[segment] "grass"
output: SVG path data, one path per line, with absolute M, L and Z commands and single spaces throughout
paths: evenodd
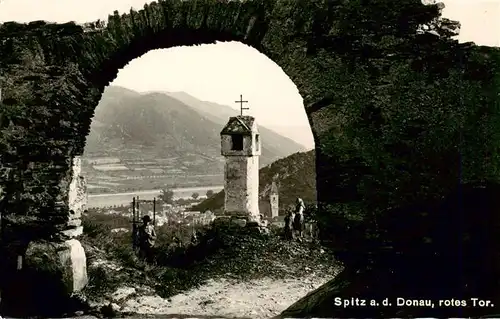
M 266 277 L 277 278 L 301 277 L 312 272 L 324 275 L 334 274 L 337 268 L 331 255 L 323 250 L 319 244 L 310 242 L 301 243 L 285 241 L 275 234 L 270 236 L 263 235 L 235 226 L 221 224 L 198 228 L 199 240 L 197 245 L 189 244 L 192 228 L 180 228 L 167 225 L 157 228 L 158 237 L 156 244 L 155 262 L 151 265 L 138 260 L 132 248 L 130 233 L 111 233 L 112 228 L 130 228 L 130 220 L 123 216 L 91 213 L 83 218 L 84 232 L 81 240 L 87 252 L 89 263 L 98 260 L 107 260 L 123 267 L 121 271 L 109 271 L 103 266 L 89 268 L 89 284 L 84 293 L 90 298 L 96 300 L 124 285 L 131 286 L 148 286 L 154 288 L 159 296 L 166 298 L 198 286 L 207 280 L 221 277 L 242 280 L 246 280 Z M 173 247 L 171 242 L 172 234 L 176 234 L 184 244 L 180 247 Z

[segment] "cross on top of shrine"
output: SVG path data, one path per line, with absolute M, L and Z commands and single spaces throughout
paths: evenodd
M 243 107 L 243 103 L 248 103 L 248 101 L 244 101 L 242 98 L 242 96 L 240 93 L 240 99 L 239 101 L 235 101 L 235 103 L 240 103 L 240 113 L 241 117 L 243 114 L 243 110 L 249 110 L 249 108 L 245 107 Z

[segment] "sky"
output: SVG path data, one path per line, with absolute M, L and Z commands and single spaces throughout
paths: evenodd
M 169 92 L 184 91 L 200 99 L 239 108 L 235 102 L 242 93 L 244 100 L 250 101 L 245 106 L 251 109 L 244 114 L 255 116 L 258 122 L 311 148 L 315 145 L 303 105 L 303 101 L 296 87 L 278 65 L 256 50 L 237 42 L 224 42 L 215 44 L 190 47 L 180 47 L 151 51 L 132 61 L 120 71 L 112 85 L 118 85 L 141 92 L 156 91 L 164 91 Z M 113 11 L 128 12 L 130 8 L 139 9 L 151 0 L 0 0 L 0 22 L 12 21 L 23 22 L 42 20 L 61 23 L 71 21 L 79 23 L 106 19 Z M 462 26 L 459 38 L 461 42 L 472 41 L 479 45 L 500 46 L 500 0 L 443 0 L 446 6 L 442 13 L 444 17 L 460 21 Z

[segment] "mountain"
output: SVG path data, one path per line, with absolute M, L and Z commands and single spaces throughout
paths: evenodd
M 273 131 L 290 139 L 306 147 L 304 151 L 308 151 L 314 149 L 315 144 L 310 124 L 306 126 L 302 125 L 287 125 L 273 124 L 272 129 Z
M 197 153 L 216 156 L 217 153 L 213 146 L 220 144 L 220 140 L 217 136 L 218 129 L 214 123 L 201 116 L 195 111 L 179 101 L 164 94 L 154 93 L 143 95 L 135 95 L 128 91 L 123 92 L 123 95 L 117 94 L 118 88 L 112 88 L 112 96 L 104 95 L 102 100 L 96 109 L 87 144 L 88 153 L 110 152 L 118 156 L 121 150 L 134 148 L 141 149 L 153 154 L 168 156 L 174 156 L 184 152 Z
M 218 104 L 213 102 L 202 101 L 184 92 L 169 92 L 167 94 L 185 103 L 197 111 L 201 114 L 222 127 L 226 124 L 229 117 L 238 115 L 237 110 L 225 105 Z M 259 132 L 263 141 L 267 141 L 263 148 L 268 152 L 269 156 L 274 156 L 275 159 L 284 157 L 281 154 L 287 154 L 284 156 L 300 151 L 306 151 L 306 147 L 303 145 L 272 130 L 261 125 L 259 125 Z
M 220 131 L 227 121 L 229 116 L 235 116 L 235 111 L 228 107 L 209 102 L 203 102 L 186 94 L 179 93 L 170 95 L 160 92 L 151 92 L 143 94 L 122 87 L 110 86 L 105 91 L 99 104 L 96 109 L 85 151 L 86 156 L 113 156 L 121 158 L 125 155 L 129 157 L 133 154 L 139 158 L 170 157 L 182 157 L 195 154 L 215 158 L 220 158 Z M 263 166 L 292 153 L 303 150 L 303 146 L 266 128 L 261 126 L 262 149 L 261 162 Z
M 294 203 L 297 197 L 302 198 L 306 204 L 308 204 L 316 201 L 316 184 L 315 161 L 315 150 L 305 152 L 299 152 L 277 161 L 259 170 L 259 197 L 262 201 L 266 201 L 273 181 L 277 184 L 279 191 L 279 203 L 281 212 L 290 205 Z M 218 213 L 223 210 L 224 202 L 224 191 L 221 191 L 197 205 L 191 208 L 195 211 L 201 211 L 210 210 Z

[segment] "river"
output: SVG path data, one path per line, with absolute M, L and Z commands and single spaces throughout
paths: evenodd
M 131 192 L 104 194 L 94 194 L 88 195 L 88 208 L 99 207 L 107 207 L 115 205 L 119 206 L 123 205 L 127 205 L 131 203 L 133 197 L 138 197 L 145 200 L 151 200 L 155 197 L 158 198 L 161 193 L 161 189 L 154 190 L 146 190 Z M 193 193 L 197 192 L 200 196 L 204 196 L 209 189 L 216 193 L 223 190 L 223 186 L 218 185 L 216 186 L 194 187 L 176 188 L 171 190 L 174 192 L 174 199 L 185 198 L 190 198 Z

